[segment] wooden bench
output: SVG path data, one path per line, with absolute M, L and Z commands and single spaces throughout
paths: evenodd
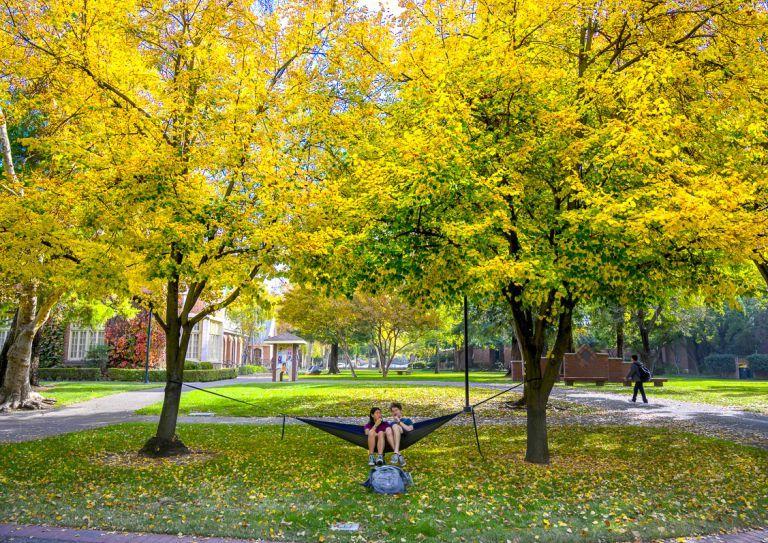
M 609 379 L 605 378 L 583 377 L 564 377 L 563 379 L 567 387 L 568 386 L 574 386 L 576 382 L 593 382 L 597 386 L 604 386 L 607 380 Z
M 664 383 L 668 381 L 668 379 L 664 378 L 652 378 L 649 382 L 653 383 L 654 387 L 663 387 Z M 634 382 L 635 381 L 628 380 L 624 380 L 623 383 L 624 386 L 632 386 Z

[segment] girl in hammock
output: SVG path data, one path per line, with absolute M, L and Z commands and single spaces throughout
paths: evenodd
M 368 465 L 372 466 L 376 465 L 381 466 L 384 462 L 384 450 L 387 440 L 393 447 L 393 439 L 392 430 L 389 424 L 382 417 L 381 409 L 377 407 L 372 407 L 369 414 L 369 421 L 364 427 L 365 433 L 368 437 L 369 460 Z M 378 454 L 374 454 L 374 450 L 378 450 Z

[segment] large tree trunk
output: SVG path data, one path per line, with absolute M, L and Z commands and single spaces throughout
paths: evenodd
M 2 387 L 8 364 L 8 352 L 13 342 L 16 331 L 18 314 L 18 309 L 14 314 L 9 330 L 1 350 L 0 351 L 0 387 Z
M 527 435 L 526 461 L 538 464 L 548 464 L 550 458 L 548 444 L 546 410 L 549 396 L 560 371 L 560 367 L 572 333 L 572 312 L 575 304 L 570 300 L 561 300 L 554 347 L 543 369 L 540 356 L 544 353 L 547 323 L 542 315 L 548 314 L 554 306 L 556 293 L 552 291 L 547 302 L 543 304 L 537 313 L 518 304 L 519 289 L 517 285 L 512 284 L 504 291 L 512 311 L 515 334 L 524 363 L 524 395 L 527 411 L 526 431 Z
M 329 355 L 328 370 L 328 374 L 339 374 L 340 372 L 338 365 L 338 359 L 339 347 L 338 343 L 331 343 L 331 350 Z
M 164 457 L 187 454 L 191 452 L 176 434 L 177 422 L 182 390 L 184 364 L 192 327 L 188 321 L 184 326 L 179 316 L 179 294 L 178 281 L 169 281 L 166 299 L 166 382 L 163 405 L 155 436 L 149 439 L 140 450 L 140 454 L 153 457 Z
M 33 391 L 30 382 L 30 370 L 32 351 L 32 346 L 35 335 L 40 326 L 41 315 L 38 315 L 38 303 L 37 288 L 35 284 L 30 283 L 23 285 L 20 296 L 16 322 L 16 332 L 7 354 L 8 363 L 0 393 L 0 412 L 12 409 L 40 409 L 53 402 L 53 400 L 44 399 L 41 395 Z M 39 309 L 46 312 L 45 318 L 50 310 L 49 303 Z

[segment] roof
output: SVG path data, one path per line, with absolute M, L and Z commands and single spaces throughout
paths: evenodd
M 291 333 L 282 333 L 277 335 L 269 337 L 263 342 L 266 344 L 306 344 L 307 341 Z

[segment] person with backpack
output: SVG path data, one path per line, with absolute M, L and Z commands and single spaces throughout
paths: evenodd
M 650 380 L 650 371 L 639 361 L 638 356 L 633 354 L 631 357 L 632 361 L 632 365 L 626 379 L 634 382 L 633 396 L 631 400 L 632 402 L 636 402 L 638 392 L 640 392 L 642 397 L 643 403 L 648 403 L 648 401 L 644 390 L 643 383 Z

